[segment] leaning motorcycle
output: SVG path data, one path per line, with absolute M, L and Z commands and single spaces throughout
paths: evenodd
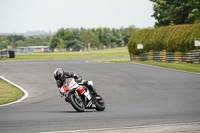
M 65 101 L 71 103 L 72 107 L 77 111 L 80 112 L 84 112 L 86 108 L 87 109 L 96 109 L 98 111 L 103 111 L 105 108 L 105 103 L 103 99 L 99 94 L 97 95 L 96 95 L 85 86 L 84 87 L 81 83 L 79 84 L 77 83 L 74 78 L 67 78 L 64 83 L 62 87 L 61 86 L 60 91 L 65 97 Z

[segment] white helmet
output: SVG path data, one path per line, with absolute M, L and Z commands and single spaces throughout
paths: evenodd
M 56 70 L 55 68 L 54 74 L 55 80 L 62 80 L 64 76 L 64 70 L 61 68 L 57 68 Z

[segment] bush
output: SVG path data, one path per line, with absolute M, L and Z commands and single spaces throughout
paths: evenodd
M 128 46 L 129 52 L 130 54 L 134 54 L 136 55 L 141 53 L 142 52 L 147 52 L 151 50 L 162 51 L 162 50 L 166 50 L 169 52 L 187 52 L 191 50 L 197 49 L 198 48 L 194 46 L 194 39 L 196 38 L 200 38 L 200 24 L 188 24 L 186 25 L 166 26 L 153 29 L 144 29 L 133 33 L 130 39 L 129 38 Z M 137 48 L 137 44 L 139 44 L 142 43 L 144 47 L 143 50 L 138 50 Z

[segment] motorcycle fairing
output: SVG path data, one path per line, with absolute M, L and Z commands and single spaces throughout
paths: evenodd
M 60 90 L 61 92 L 66 94 L 67 92 L 75 88 L 78 88 L 79 86 L 76 82 L 74 78 L 67 78 L 65 81 L 64 85 L 60 88 Z
M 81 93 L 82 95 L 85 91 L 84 86 L 81 86 L 77 88 L 77 91 Z

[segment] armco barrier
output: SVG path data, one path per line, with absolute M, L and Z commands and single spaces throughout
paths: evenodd
M 160 62 L 160 57 L 161 59 L 160 55 L 160 52 L 158 51 L 154 51 L 153 54 L 153 60 L 159 62 Z
M 143 54 L 142 52 L 140 59 L 141 61 L 145 61 L 148 60 L 148 55 L 145 51 Z
M 173 52 L 166 52 L 166 61 L 164 62 L 174 62 L 174 57 Z
M 200 63 L 200 50 L 193 50 L 187 53 L 183 52 L 166 52 L 166 50 L 160 51 L 156 51 L 150 50 L 152 51 L 141 53 L 143 54 L 137 55 L 133 55 L 133 60 L 138 61 L 144 61 L 148 60 L 160 62 L 177 62 L 182 63 L 180 62 L 185 62 Z

